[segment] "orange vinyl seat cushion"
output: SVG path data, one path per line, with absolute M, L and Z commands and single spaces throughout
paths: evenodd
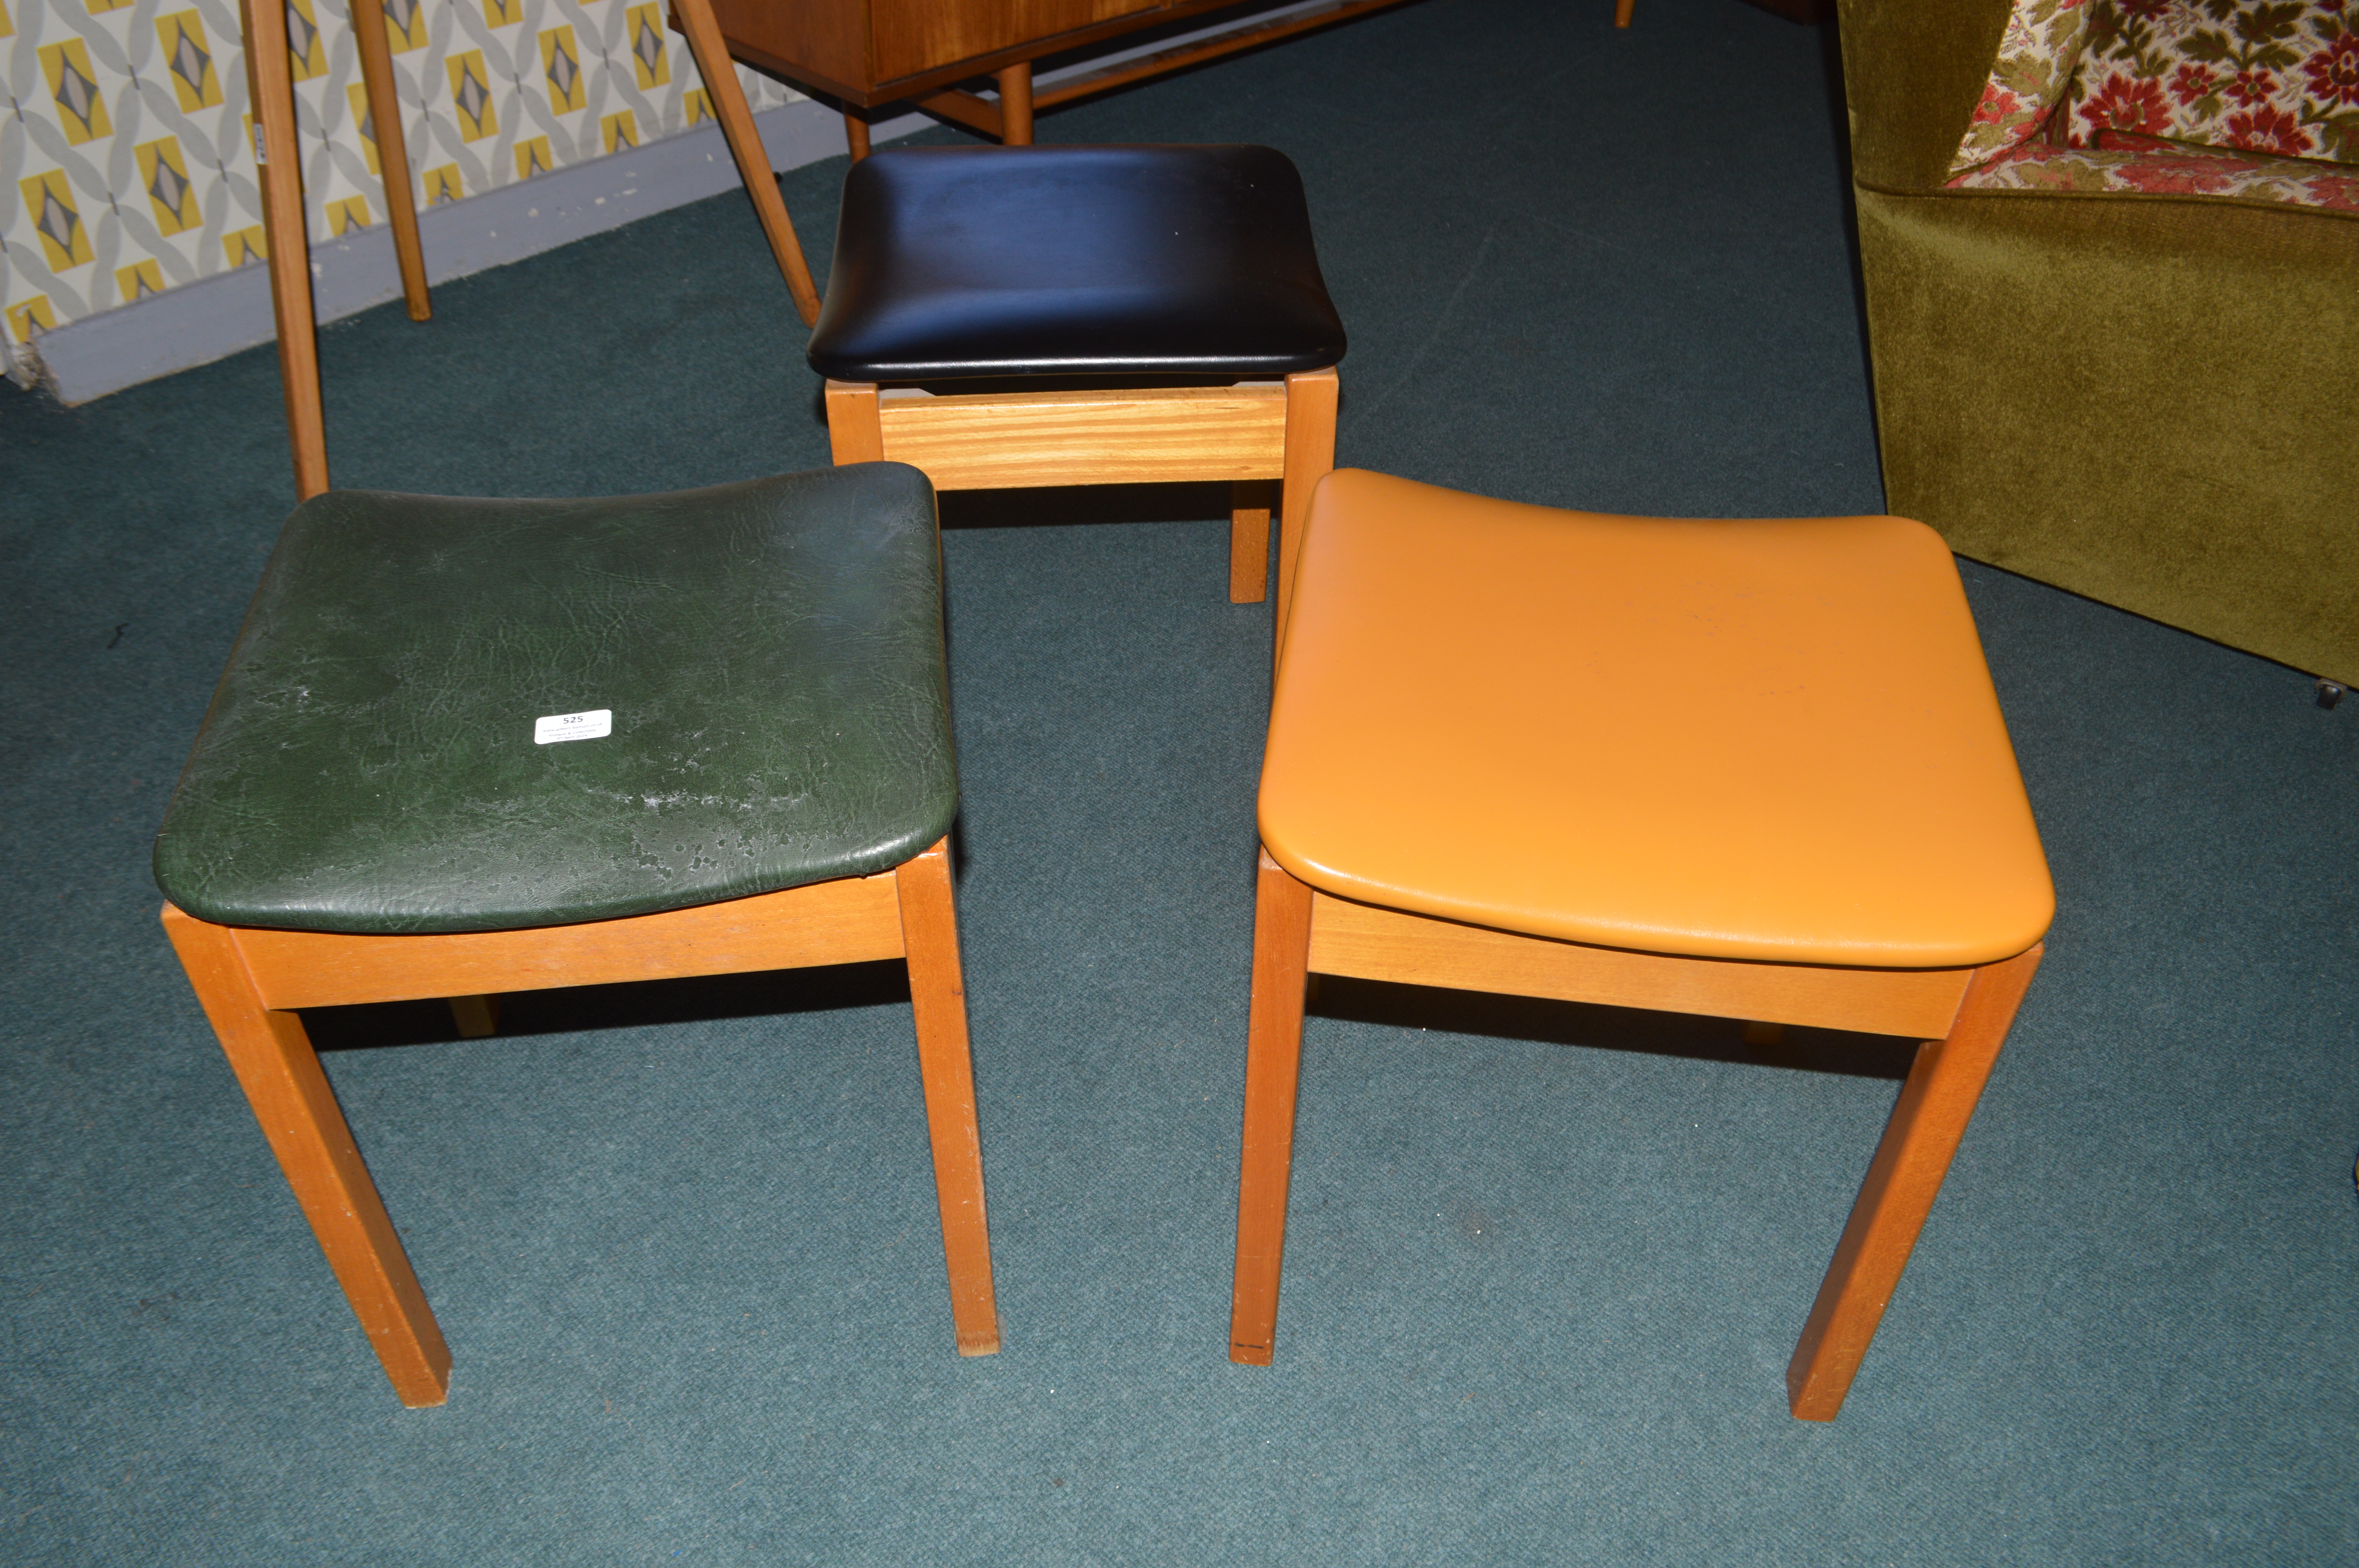
M 1280 866 L 1316 889 L 1346 899 L 1545 937 L 1674 955 L 1881 968 L 1965 967 L 2012 957 L 2040 939 L 2052 916 L 2054 891 L 1952 556 L 1930 528 L 1905 519 L 1670 520 L 1604 515 L 1486 499 L 1359 470 L 1327 475 L 1312 501 L 1277 684 L 1258 810 L 1263 841 Z

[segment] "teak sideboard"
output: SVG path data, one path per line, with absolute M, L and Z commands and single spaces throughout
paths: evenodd
M 903 102 L 1015 146 L 1031 142 L 1033 111 L 1340 21 L 1402 0 L 1346 0 L 1258 20 L 1246 9 L 1233 28 L 1058 81 L 1035 95 L 1031 66 L 1039 59 L 1216 12 L 1239 12 L 1236 0 L 712 0 L 731 55 L 748 65 L 839 103 L 855 158 L 868 151 L 868 121 L 855 112 Z M 987 76 L 996 78 L 997 101 L 959 88 L 957 84 Z

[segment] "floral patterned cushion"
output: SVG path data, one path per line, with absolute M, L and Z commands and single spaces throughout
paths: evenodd
M 1950 188 L 2219 196 L 2317 207 L 2359 215 L 2359 171 L 2339 162 L 2262 156 L 2228 148 L 2186 145 L 2153 135 L 2107 129 L 2096 131 L 2093 146 L 2066 147 L 2038 141 L 2024 143 L 1987 163 L 1947 181 Z
M 2022 146 L 2049 124 L 2051 114 L 2065 98 L 2082 53 L 2092 7 L 2082 0 L 2016 0 L 1980 100 L 1950 168 L 1951 175 L 1959 175 Z
M 2088 0 L 2089 19 L 2070 95 L 2069 140 L 2075 146 L 2092 146 L 2102 130 L 2126 131 L 2269 155 L 2359 162 L 2359 6 L 2337 0 Z

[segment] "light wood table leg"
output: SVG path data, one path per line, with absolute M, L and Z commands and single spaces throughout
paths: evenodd
M 1281 503 L 1277 604 L 1276 608 L 1277 646 L 1281 649 L 1301 544 L 1302 530 L 1316 481 L 1333 468 L 1340 383 L 1334 368 L 1294 373 L 1287 376 L 1288 407 Z
M 250 98 L 263 144 L 260 177 L 278 354 L 299 499 L 308 499 L 328 489 L 329 481 L 308 244 L 284 8 L 275 0 L 241 0 Z
M 1836 1415 L 1895 1290 L 2042 954 L 2037 946 L 2016 957 L 1982 968 L 1971 979 L 1949 1036 L 1922 1044 L 1839 1243 L 1788 1368 L 1790 1410 L 1800 1420 L 1831 1421 Z
M 820 299 L 731 59 L 709 0 L 673 0 L 674 14 L 687 37 L 701 76 L 745 187 L 804 325 L 816 322 Z
M 1000 1349 L 972 1063 L 948 848 L 947 838 L 897 869 L 897 881 L 958 1348 L 962 1357 L 990 1355 Z
M 1032 68 L 1029 62 L 1019 62 L 995 73 L 998 88 L 1002 144 L 1010 146 L 1033 145 L 1033 94 Z
M 1236 603 L 1261 602 L 1266 596 L 1271 506 L 1270 483 L 1266 481 L 1238 481 L 1232 484 L 1232 526 L 1230 561 L 1230 602 Z
M 451 1357 L 394 1227 L 370 1179 L 297 1013 L 265 1009 L 229 931 L 167 906 L 163 921 L 185 970 L 300 1206 L 402 1403 L 413 1408 L 440 1404 L 446 1399 Z
M 417 322 L 430 319 L 431 308 L 402 120 L 381 0 L 353 0 L 351 12 L 385 195 L 408 316 Z
M 847 145 L 851 159 L 856 162 L 870 155 L 871 147 L 871 128 L 866 121 L 847 112 L 843 116 L 847 138 Z
M 837 466 L 885 460 L 878 387 L 874 384 L 850 384 L 831 380 L 825 383 L 824 393 L 832 462 Z
M 1238 1364 L 1267 1366 L 1272 1360 L 1283 1250 L 1305 1000 L 1312 903 L 1310 890 L 1277 865 L 1265 849 L 1260 858 L 1257 881 L 1247 1065 L 1241 1152 L 1238 1223 L 1229 1357 Z

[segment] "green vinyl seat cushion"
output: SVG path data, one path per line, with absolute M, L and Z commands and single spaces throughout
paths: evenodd
M 590 922 L 707 903 L 896 867 L 945 835 L 958 807 L 942 642 L 939 546 L 931 487 L 916 468 L 876 462 L 663 495 L 596 500 L 473 500 L 333 491 L 303 503 L 287 522 L 165 817 L 153 859 L 158 883 L 175 905 L 216 924 L 361 934 L 480 931 Z M 603 710 L 612 717 L 603 738 L 539 741 L 540 719 Z

